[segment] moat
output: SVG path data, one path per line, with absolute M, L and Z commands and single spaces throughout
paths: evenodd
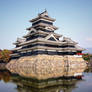
M 87 69 L 83 74 L 84 75 L 81 80 L 73 79 L 58 79 L 56 82 L 52 80 L 53 81 L 50 81 L 52 85 L 51 87 L 51 85 L 47 87 L 43 88 L 36 88 L 32 87 L 34 84 L 35 86 L 35 81 L 30 79 L 30 78 L 25 77 L 21 76 L 17 75 L 19 74 L 9 72 L 8 70 L 0 70 L 0 92 L 92 92 L 92 74 L 91 70 L 92 71 L 91 69 Z M 44 83 L 46 82 L 47 84 L 46 80 Z M 42 83 L 41 85 L 43 85 Z M 49 85 L 49 82 L 48 83 Z

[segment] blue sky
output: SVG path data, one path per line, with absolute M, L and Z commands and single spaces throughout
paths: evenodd
M 56 19 L 56 22 L 53 24 L 60 28 L 56 31 L 56 32 L 65 36 L 70 37 L 74 40 L 80 43 L 79 44 L 79 45 L 85 48 L 91 47 L 92 49 L 92 0 L 0 0 L 0 49 L 11 49 L 14 47 L 12 43 L 16 41 L 17 37 L 21 37 L 27 33 L 26 28 L 30 27 L 31 25 L 31 23 L 29 23 L 29 20 L 37 16 L 37 14 L 42 12 L 46 8 L 48 12 L 51 17 Z

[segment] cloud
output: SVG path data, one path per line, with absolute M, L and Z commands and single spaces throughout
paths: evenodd
M 85 39 L 87 40 L 85 41 L 92 42 L 92 37 L 90 37 Z

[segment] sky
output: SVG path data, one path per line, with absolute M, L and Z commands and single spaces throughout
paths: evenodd
M 35 18 L 38 14 L 39 13 L 43 12 L 46 9 L 48 12 L 50 17 L 55 18 L 56 20 L 54 24 L 54 25 L 58 27 L 59 29 L 54 32 L 64 35 L 62 36 L 73 38 L 71 39 L 79 43 L 80 46 L 86 48 L 92 48 L 92 0 L 0 0 L 0 49 L 11 49 L 15 47 L 13 44 L 19 36 L 20 39 L 23 35 L 27 34 L 27 32 L 26 28 L 30 27 L 31 25 L 32 24 L 28 21 L 31 20 L 33 18 Z

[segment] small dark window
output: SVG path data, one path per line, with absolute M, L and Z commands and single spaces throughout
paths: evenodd
M 50 37 L 48 40 L 57 41 L 52 37 Z
M 45 17 L 48 17 L 46 14 Z
M 34 31 L 31 31 L 31 33 L 34 33 Z

